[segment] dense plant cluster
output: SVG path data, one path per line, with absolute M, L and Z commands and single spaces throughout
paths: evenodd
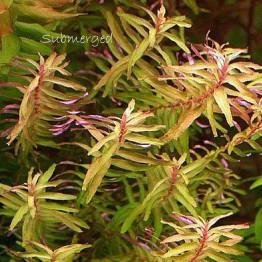
M 241 209 L 242 196 L 247 192 L 242 174 L 236 174 L 234 167 L 243 159 L 259 157 L 262 149 L 261 137 L 262 133 L 262 67 L 250 61 L 246 49 L 232 48 L 227 44 L 220 44 L 207 35 L 204 44 L 189 44 L 186 40 L 185 31 L 192 26 L 190 19 L 176 11 L 172 1 L 101 1 L 39 0 L 35 1 L 13 0 L 0 0 L 0 34 L 2 43 L 0 56 L 1 130 L 0 200 L 1 206 L 1 261 L 189 261 L 252 261 L 247 254 L 259 252 L 262 241 L 261 208 L 254 224 L 239 220 L 237 215 Z M 111 40 L 94 46 L 92 42 L 78 43 L 41 43 L 43 35 L 59 37 L 61 31 L 64 35 L 85 36 L 102 35 Z M 195 15 L 205 11 L 194 1 L 185 0 L 178 3 Z M 251 189 L 260 188 L 262 180 L 253 178 Z M 256 206 L 261 206 L 261 198 L 257 198 Z

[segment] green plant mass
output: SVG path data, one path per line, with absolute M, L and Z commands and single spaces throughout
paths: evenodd
M 0 216 L 0 262 L 26 261 L 31 262 L 99 262 L 165 262 L 221 262 L 232 261 L 249 262 L 262 261 L 262 158 L 262 88 L 261 1 L 245 0 L 170 0 L 138 0 L 134 1 L 120 0 L 0 0 Z

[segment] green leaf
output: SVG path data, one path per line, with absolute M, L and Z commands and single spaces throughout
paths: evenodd
M 214 117 L 214 112 L 213 108 L 214 106 L 214 99 L 212 98 L 208 98 L 207 101 L 207 117 L 209 121 L 212 131 L 214 136 L 217 137 L 216 121 Z
M 191 205 L 194 207 L 197 207 L 197 205 L 194 199 L 191 195 L 188 188 L 184 185 L 185 184 L 179 183 L 177 181 L 176 185 L 175 185 L 178 190 L 181 194 L 190 204 Z
M 137 217 L 137 216 L 143 212 L 144 208 L 142 204 L 141 204 L 137 206 L 136 207 L 131 213 L 130 213 L 128 217 L 125 221 L 121 228 L 121 233 L 125 233 L 131 226 L 134 221 Z
M 166 31 L 177 25 L 177 26 L 182 27 L 190 28 L 191 26 L 191 24 L 186 21 L 186 17 L 184 16 L 177 16 L 173 17 L 167 20 L 167 22 L 163 24 L 159 32 L 161 35 L 161 33 Z
M 35 0 L 33 5 L 22 3 L 16 3 L 15 6 L 16 10 L 18 11 L 20 16 L 24 16 L 25 17 L 30 18 L 30 21 L 35 20 L 39 22 L 46 23 L 54 22 L 55 21 L 78 16 L 80 14 L 73 14 L 60 12 L 48 5 L 46 5 L 40 0 Z
M 47 171 L 41 176 L 40 175 L 39 184 L 43 184 L 48 182 L 53 174 L 55 170 L 56 166 L 56 164 L 52 164 L 54 165 L 51 165 Z
M 66 212 L 72 212 L 77 213 L 78 211 L 78 209 L 70 207 L 69 207 L 62 205 L 52 202 L 47 202 L 39 204 L 41 207 L 49 210 L 60 210 Z
M 207 256 L 214 260 L 215 261 L 228 262 L 232 261 L 232 260 L 213 250 L 207 250 L 206 252 Z
M 191 243 L 193 242 L 189 243 L 182 244 L 173 249 L 169 250 L 168 252 L 163 255 L 163 258 L 168 258 L 179 255 L 182 253 L 187 252 L 194 250 L 198 248 L 198 244 L 196 243 Z
M 261 177 L 253 183 L 250 187 L 250 189 L 253 189 L 262 185 L 262 177 Z
M 202 104 L 202 105 L 195 108 L 195 107 L 196 106 L 192 105 L 182 113 L 176 125 L 169 129 L 167 133 L 163 136 L 160 138 L 165 142 L 167 142 L 173 139 L 175 140 L 179 138 L 183 133 L 187 129 L 191 126 L 194 121 L 202 114 L 205 109 L 205 104 Z
M 2 49 L 0 55 L 0 65 L 2 67 L 3 65 L 1 64 L 10 62 L 13 57 L 18 55 L 20 50 L 20 40 L 18 36 L 14 33 L 12 33 L 2 37 Z M 9 72 L 9 68 L 7 67 L 3 68 L 1 68 L 1 71 L 3 73 L 7 73 Z
M 33 23 L 29 23 L 18 21 L 16 21 L 15 26 L 16 30 L 17 30 L 19 35 L 28 36 L 33 39 L 38 40 L 42 40 L 43 36 L 46 35 L 53 37 L 61 37 L 61 34 L 48 30 L 43 26 L 39 25 L 41 24 Z M 29 39 L 28 37 L 27 39 Z
M 239 250 L 232 248 L 233 247 L 223 246 L 223 245 L 213 241 L 209 241 L 209 247 L 215 250 L 215 251 L 222 252 L 226 254 L 239 255 L 243 254 L 243 252 Z
M 199 14 L 199 8 L 198 8 L 196 0 L 183 0 L 186 5 L 192 9 L 192 10 L 195 14 Z
M 214 95 L 215 100 L 222 112 L 225 116 L 228 124 L 230 125 L 228 126 L 233 126 L 233 120 L 231 112 L 230 107 L 228 100 L 227 95 L 224 88 L 223 87 L 219 87 L 219 88 L 215 90 Z
M 88 191 L 87 202 L 91 200 L 95 193 L 97 189 L 101 183 L 103 177 L 107 171 L 111 164 L 111 158 L 115 153 L 119 147 L 119 143 L 115 143 L 109 147 L 105 152 L 103 152 L 102 156 L 96 159 L 90 166 L 86 174 L 85 181 L 84 179 L 82 190 L 87 190 L 87 186 L 88 187 Z
M 53 256 L 54 257 L 58 260 L 60 261 L 60 260 L 62 261 L 66 259 L 70 256 L 80 252 L 85 249 L 91 247 L 91 245 L 83 244 L 74 244 L 70 245 L 64 246 L 54 251 Z
M 108 72 L 104 75 L 103 76 L 94 88 L 96 90 L 100 89 L 103 86 L 113 78 L 113 76 L 117 77 L 119 75 L 127 69 L 129 60 L 130 60 L 130 56 L 127 56 L 121 59 L 116 63 L 114 65 Z
M 136 206 L 132 212 L 125 220 L 121 228 L 121 233 L 125 233 L 131 226 L 135 219 L 146 210 L 144 220 L 148 220 L 148 218 L 151 212 L 153 206 L 157 200 L 163 197 L 163 191 L 165 195 L 168 187 L 168 184 L 166 184 L 167 179 L 166 178 L 159 181 L 150 192 L 144 200 L 144 201 Z
M 76 196 L 71 195 L 67 194 L 52 192 L 47 192 L 43 193 L 37 194 L 37 199 L 44 199 L 61 200 L 72 200 L 76 199 Z
M 178 36 L 173 33 L 173 34 L 165 32 L 166 33 L 163 33 L 164 36 L 168 38 L 172 41 L 176 43 L 182 50 L 189 54 L 190 54 L 190 51 L 183 41 L 184 40 L 181 40 Z
M 29 212 L 28 205 L 26 204 L 22 206 L 21 206 L 17 212 L 16 213 L 13 219 L 12 220 L 10 227 L 10 230 L 13 230 L 16 226 L 23 218 L 24 215 Z
M 101 147 L 102 147 L 108 142 L 117 138 L 115 133 L 112 133 L 102 139 L 89 151 L 88 155 L 91 155 L 95 153 L 101 149 Z
M 51 258 L 49 254 L 46 254 L 42 252 L 42 253 L 40 252 L 36 252 L 38 253 L 23 254 L 21 254 L 21 257 L 24 258 L 32 258 L 45 259 L 42 261 L 50 260 L 50 258 Z
M 172 163 L 171 161 L 167 161 L 159 159 L 152 158 L 148 156 L 138 153 L 129 151 L 122 149 L 121 149 L 117 151 L 116 155 L 120 156 L 125 159 L 133 161 L 137 163 L 149 164 L 158 165 L 172 165 Z
M 105 12 L 105 16 L 107 20 L 107 22 L 111 32 L 112 32 L 114 38 L 120 47 L 121 47 L 129 54 L 132 52 L 133 48 L 132 46 L 125 35 L 123 33 L 119 25 L 119 24 L 114 17 L 114 15 L 110 12 Z M 121 61 L 122 61 L 122 59 L 117 62 L 117 63 Z M 128 62 L 130 58 L 131 57 L 129 57 Z
M 129 141 L 135 142 L 135 143 L 147 145 L 147 144 L 159 146 L 163 145 L 163 141 L 162 143 L 159 139 L 155 138 L 153 138 L 137 134 L 129 134 L 125 136 L 125 139 Z
M 143 56 L 149 45 L 149 40 L 150 39 L 146 38 L 141 43 L 135 50 L 132 54 L 130 60 L 128 64 L 127 73 L 128 77 L 130 77 L 132 68 L 139 59 Z
M 125 170 L 132 171 L 145 171 L 152 168 L 152 166 L 150 166 L 133 162 L 126 160 L 122 159 L 118 159 L 114 158 L 112 160 L 112 165 Z
M 170 243 L 179 241 L 184 240 L 189 240 L 198 239 L 200 238 L 199 234 L 195 233 L 190 233 L 192 234 L 177 234 L 170 237 L 164 239 L 161 243 Z
M 30 39 L 22 37 L 21 38 L 21 51 L 27 53 L 31 53 L 38 54 L 39 51 L 42 55 L 50 55 L 52 53 L 52 49 L 45 44 L 37 42 L 37 41 Z
M 46 81 L 63 86 L 74 89 L 74 90 L 81 91 L 86 91 L 86 88 L 80 84 L 69 80 L 57 77 L 51 76 L 46 76 L 45 78 L 44 76 L 44 81 Z
M 262 241 L 262 207 L 257 214 L 256 216 L 255 223 L 255 236 L 257 240 L 257 241 L 261 243 Z
M 111 164 L 111 159 L 109 159 L 103 164 L 98 163 L 99 167 L 99 171 L 94 174 L 96 175 L 92 175 L 92 180 L 89 182 L 88 180 L 86 183 L 90 182 L 88 183 L 90 184 L 86 184 L 87 195 L 86 204 L 88 204 L 91 200 L 95 194 L 98 188 L 101 184 L 104 176 L 108 170 Z M 84 182 L 87 180 L 85 178 L 85 180 Z M 90 169 L 88 170 L 91 170 L 91 166 Z M 84 183 L 83 185 L 84 188 Z
M 79 233 L 82 232 L 81 228 L 76 225 L 75 225 L 74 221 L 74 217 L 69 215 L 70 214 L 65 214 L 62 212 L 57 211 L 53 211 L 52 214 L 57 220 L 61 222 L 74 231 L 79 232 Z
M 118 12 L 118 15 L 126 20 L 130 25 L 134 26 L 134 24 L 137 25 L 145 27 L 148 29 L 151 29 L 152 27 L 152 25 L 146 20 L 137 16 L 131 14 L 127 14 L 125 13 L 121 10 L 123 12 Z

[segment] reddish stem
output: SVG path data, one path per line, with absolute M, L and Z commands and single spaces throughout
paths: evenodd
M 39 103 L 39 95 L 41 84 L 43 80 L 44 72 L 45 68 L 44 64 L 41 64 L 40 66 L 38 76 L 39 74 L 39 79 L 38 84 L 34 91 L 34 96 L 35 106 L 34 110 L 35 108 L 35 114 L 38 114 L 40 104 Z
M 123 114 L 123 115 L 120 126 L 120 133 L 118 141 L 121 143 L 122 141 L 123 143 L 124 136 L 126 132 L 126 126 L 127 118 L 126 114 Z
M 185 101 L 179 102 L 175 104 L 170 104 L 166 106 L 160 106 L 155 108 L 151 110 L 151 112 L 162 108 L 169 108 L 182 107 L 188 104 L 198 103 L 202 103 L 203 101 L 204 100 L 213 95 L 216 90 L 222 85 L 225 80 L 227 72 L 228 64 L 229 63 L 225 63 L 221 70 L 220 78 L 219 79 L 215 86 L 208 92 L 203 95 L 199 96 L 200 97 L 191 98 Z
M 190 260 L 190 262 L 194 262 L 197 261 L 198 258 L 202 255 L 203 251 L 206 246 L 208 238 L 208 224 L 206 223 L 204 228 L 203 229 L 203 234 L 200 245 L 195 256 Z
M 174 187 L 177 181 L 179 167 L 178 166 L 174 166 L 172 169 L 172 176 L 170 180 L 171 180 L 171 183 L 167 196 L 164 197 L 164 201 L 165 200 L 172 194 L 173 194 L 174 190 Z

